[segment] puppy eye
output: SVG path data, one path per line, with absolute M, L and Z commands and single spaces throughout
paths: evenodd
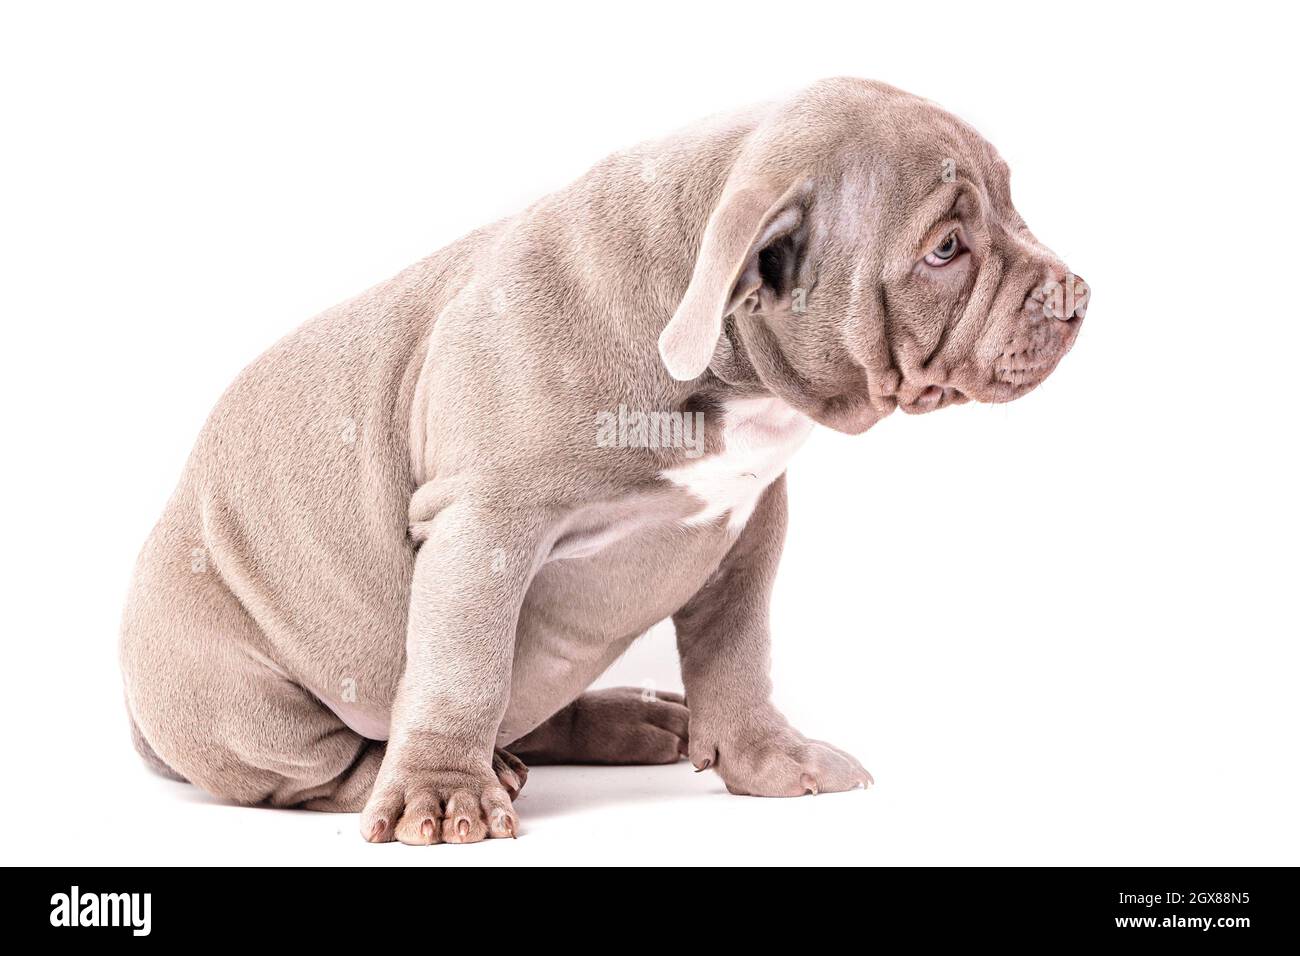
M 941 267 L 953 260 L 962 249 L 958 234 L 955 230 L 947 236 L 942 243 L 924 257 L 925 264 L 935 267 Z

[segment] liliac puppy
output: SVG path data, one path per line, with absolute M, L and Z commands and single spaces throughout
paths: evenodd
M 468 235 L 391 280 L 307 323 L 246 368 L 214 409 L 166 511 L 142 551 L 125 614 L 120 657 L 137 748 L 156 767 L 233 801 L 361 813 L 366 840 L 467 843 L 519 832 L 512 802 L 531 762 L 669 763 L 685 751 L 696 768 L 713 768 L 733 793 L 780 796 L 852 789 L 871 779 L 854 757 L 794 730 L 769 701 L 767 605 L 786 527 L 785 465 L 814 424 L 861 433 L 897 408 L 915 414 L 966 401 L 1007 402 L 1035 388 L 1075 341 L 1088 291 L 1030 232 L 1010 202 L 1007 165 L 974 130 L 930 103 L 879 83 L 834 78 L 785 101 L 714 121 L 616 155 L 516 216 Z M 669 616 L 675 624 L 687 699 L 585 689 L 640 634 Z M 703 417 L 702 447 L 597 440 L 598 421 L 619 408 Z

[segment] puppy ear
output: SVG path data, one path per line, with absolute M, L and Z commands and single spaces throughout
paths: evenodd
M 707 224 L 694 270 L 685 295 L 658 340 L 661 358 L 672 377 L 683 382 L 698 377 L 708 367 L 721 332 L 724 318 L 745 304 L 750 311 L 770 306 L 789 295 L 798 251 L 795 240 L 804 222 L 811 181 L 801 178 L 783 191 L 766 184 L 749 181 L 735 185 L 729 184 Z

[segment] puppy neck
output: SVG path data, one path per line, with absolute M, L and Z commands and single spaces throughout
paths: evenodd
M 784 351 L 763 316 L 741 317 L 729 317 L 709 368 L 715 378 L 728 387 L 723 391 L 737 397 L 774 396 L 818 423 L 848 434 L 862 433 L 895 410 L 898 374 L 891 367 L 872 370 L 846 353 L 843 357 L 815 368 L 809 358 Z

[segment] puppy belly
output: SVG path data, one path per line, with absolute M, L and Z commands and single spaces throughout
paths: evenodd
M 583 693 L 635 639 L 637 634 L 611 641 L 596 649 L 561 634 L 542 634 L 525 624 L 521 634 L 513 669 L 511 697 L 498 734 L 498 745 L 504 746 L 523 737 Z
M 345 724 L 356 733 L 371 740 L 384 741 L 388 739 L 391 714 L 391 706 L 364 704 L 348 698 L 346 689 L 342 695 L 334 695 L 319 694 L 315 695 Z
M 538 573 L 522 607 L 518 629 L 510 700 L 497 742 L 505 744 L 524 736 L 587 689 L 638 637 L 685 605 L 706 581 L 734 539 L 722 521 L 685 529 L 673 522 L 647 526 L 592 556 L 551 561 Z
M 503 745 L 521 738 L 581 694 L 633 641 L 636 635 L 619 638 L 580 639 L 571 633 L 551 631 L 535 622 L 521 619 L 515 660 L 512 669 L 512 693 L 498 736 L 498 743 Z M 364 697 L 345 683 L 340 690 L 308 689 L 355 733 L 372 740 L 383 741 L 389 738 L 392 698 L 387 695 L 382 699 Z

